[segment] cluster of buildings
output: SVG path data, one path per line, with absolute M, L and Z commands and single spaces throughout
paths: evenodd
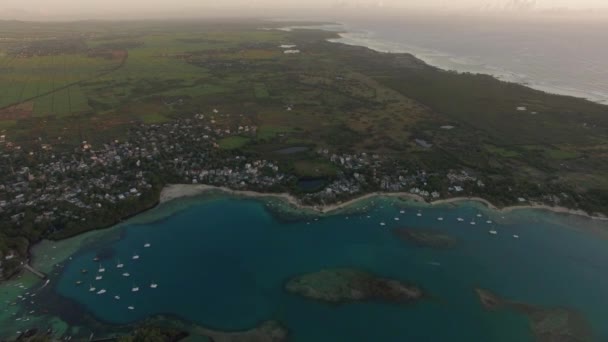
M 230 135 L 255 134 L 255 127 L 241 126 L 233 129 L 217 128 L 212 122 L 212 114 L 207 120 L 200 114 L 193 119 L 185 119 L 157 125 L 140 125 L 132 127 L 125 141 L 116 140 L 100 144 L 84 140 L 77 149 L 60 151 L 47 142 L 34 148 L 23 148 L 5 135 L 0 143 L 0 236 L 3 232 L 23 230 L 25 237 L 35 230 L 38 237 L 62 228 L 65 223 L 87 225 L 102 212 L 110 216 L 114 213 L 123 213 L 145 196 L 157 195 L 154 190 L 167 183 L 199 183 L 260 190 L 270 190 L 290 181 L 290 177 L 282 174 L 275 163 L 263 159 L 240 155 L 236 152 L 222 150 L 218 146 L 217 140 Z M 0 253 L 3 259 L 15 257 L 10 247 L 0 245 Z
M 8 140 L 3 143 L 0 155 L 0 214 L 11 219 L 12 223 L 19 224 L 25 216 L 27 211 L 33 213 L 35 222 L 52 221 L 63 214 L 56 204 L 63 203 L 63 213 L 66 205 L 73 211 L 92 211 L 138 197 L 152 188 L 154 182 L 206 183 L 241 188 L 245 187 L 266 188 L 284 182 L 288 177 L 280 173 L 278 165 L 266 160 L 236 155 L 218 149 L 217 139 L 233 134 L 242 134 L 256 131 L 248 126 L 241 126 L 232 130 L 215 128 L 198 115 L 194 120 L 187 119 L 159 125 L 140 125 L 132 129 L 126 142 L 117 140 L 97 146 L 84 140 L 79 149 L 72 151 L 56 151 L 46 144 L 36 151 L 27 152 Z M 72 216 L 84 220 L 87 214 Z
M 326 185 L 322 191 L 307 194 L 303 196 L 302 201 L 309 204 L 330 203 L 352 198 L 357 195 L 375 191 L 386 192 L 406 192 L 417 195 L 427 200 L 435 200 L 449 194 L 456 195 L 460 193 L 464 194 L 465 189 L 470 190 L 474 187 L 484 187 L 483 182 L 472 176 L 466 171 L 451 171 L 447 173 L 432 173 L 422 170 L 410 170 L 400 161 L 376 154 L 360 153 L 345 153 L 339 154 L 331 153 L 326 149 L 321 149 L 316 151 L 320 157 L 325 158 L 339 169 L 338 176 Z
M 206 184 L 219 186 L 223 186 L 235 189 L 245 189 L 268 190 L 286 183 L 289 180 L 294 178 L 279 172 L 279 167 L 270 161 L 260 159 L 260 160 L 249 161 L 245 156 L 234 156 L 223 160 L 226 165 L 213 168 L 205 167 L 202 165 L 190 165 L 190 168 L 184 171 L 185 181 L 195 184 Z
M 78 148 L 71 150 L 59 150 L 47 142 L 32 150 L 26 150 L 4 135 L 0 136 L 0 239 L 7 230 L 36 231 L 36 239 L 63 227 L 65 223 L 95 225 L 90 220 L 102 213 L 117 220 L 116 213 L 135 210 L 136 204 L 157 195 L 160 186 L 171 183 L 209 184 L 238 189 L 271 192 L 294 191 L 299 181 L 296 176 L 282 172 L 280 163 L 262 158 L 257 154 L 221 149 L 218 143 L 220 139 L 231 136 L 255 137 L 257 130 L 255 126 L 241 125 L 228 128 L 215 122 L 224 118 L 215 110 L 209 114 L 196 114 L 190 119 L 182 119 L 162 124 L 132 126 L 127 139 L 100 143 L 83 141 Z M 317 157 L 334 165 L 337 171 L 335 176 L 326 178 L 323 186 L 311 192 L 297 191 L 303 203 L 315 205 L 340 202 L 368 192 L 410 192 L 430 201 L 449 195 L 467 195 L 486 185 L 478 177 L 466 171 L 454 171 L 435 173 L 407 167 L 400 161 L 376 154 L 360 153 L 335 153 L 325 149 L 316 150 Z M 4 262 L 25 257 L 10 247 L 0 245 L 0 257 Z

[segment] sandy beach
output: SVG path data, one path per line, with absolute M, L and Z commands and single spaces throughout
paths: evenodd
M 321 213 L 329 213 L 349 206 L 357 202 L 374 197 L 391 197 L 406 198 L 414 201 L 431 205 L 438 205 L 468 201 L 479 202 L 491 209 L 502 212 L 509 212 L 517 210 L 533 209 L 544 210 L 560 213 L 584 217 L 595 220 L 608 221 L 608 217 L 604 216 L 593 216 L 581 210 L 577 210 L 561 207 L 534 203 L 500 208 L 487 200 L 479 197 L 456 197 L 429 202 L 419 195 L 403 192 L 388 193 L 378 192 L 369 193 L 355 198 L 348 201 L 327 205 L 322 205 L 310 206 L 302 204 L 296 197 L 286 193 L 262 193 L 253 191 L 235 190 L 229 188 L 198 184 L 173 184 L 165 186 L 161 192 L 160 197 L 160 203 L 164 203 L 178 198 L 198 196 L 210 191 L 221 191 L 232 195 L 256 198 L 279 198 L 296 207 L 315 211 Z

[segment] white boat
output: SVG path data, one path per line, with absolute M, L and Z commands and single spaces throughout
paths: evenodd
M 519 235 L 515 234 L 514 233 L 513 238 L 518 239 L 519 239 Z
M 90 285 L 90 289 L 89 290 L 90 292 L 94 292 L 96 289 L 96 288 Z
M 98 272 L 101 273 L 105 272 L 105 269 L 100 263 L 99 267 Z
M 104 289 L 102 289 L 97 292 L 98 295 L 106 293 L 106 290 Z
M 406 211 L 402 210 L 401 209 L 400 214 L 405 214 L 405 212 Z
M 127 277 L 128 277 L 131 275 L 127 272 L 126 272 L 122 274 L 122 276 Z
M 115 298 L 113 299 L 120 300 L 120 296 L 117 295 L 113 297 Z
M 132 288 L 132 292 L 138 292 L 139 291 L 139 287 L 135 286 Z
M 133 255 L 132 259 L 135 260 L 139 259 L 139 255 L 135 254 L 136 255 Z
M 144 246 L 144 248 L 148 248 L 152 246 L 151 245 L 150 243 L 145 243 Z
M 442 221 L 445 219 L 442 217 L 438 217 L 437 219 L 438 221 Z
M 116 268 L 123 268 L 124 266 L 124 264 L 119 261 L 121 260 L 117 260 L 117 263 Z
M 380 222 L 380 226 L 384 226 L 387 224 L 384 222 Z
M 134 306 L 128 306 L 129 311 L 130 310 L 134 310 Z
M 399 221 L 400 220 L 399 217 L 395 217 L 394 219 L 395 221 Z
M 475 221 L 471 221 L 470 224 L 472 225 L 476 225 L 476 222 Z
M 494 223 L 490 220 L 487 220 L 486 222 L 487 224 L 491 224 Z
M 419 211 L 417 214 L 418 217 L 421 217 L 422 215 L 421 211 L 420 213 Z
M 150 286 L 150 288 L 155 289 L 158 287 L 158 284 L 154 283 L 153 282 Z
M 491 230 L 488 232 L 492 235 L 496 235 L 499 233 L 495 230 Z
M 464 220 L 464 219 L 459 217 L 458 219 L 457 217 L 457 221 L 459 222 L 463 222 Z
M 100 280 L 104 277 L 100 275 L 99 275 L 95 277 L 95 280 Z
M 479 213 L 478 212 L 477 217 L 481 217 L 483 216 Z

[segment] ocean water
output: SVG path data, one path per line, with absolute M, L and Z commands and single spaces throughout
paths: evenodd
M 465 72 L 489 74 L 503 80 L 523 84 L 542 91 L 585 98 L 601 103 L 608 103 L 608 46 L 605 42 L 605 34 L 608 30 L 608 21 L 578 19 L 574 20 L 551 18 L 522 18 L 518 16 L 503 17 L 420 15 L 384 16 L 349 17 L 340 19 L 345 25 L 346 33 L 337 41 L 348 44 L 365 46 L 383 52 L 401 52 L 410 53 L 430 64 L 444 69 Z
M 134 323 L 154 314 L 171 314 L 204 326 L 226 330 L 249 329 L 266 320 L 278 320 L 288 328 L 293 341 L 532 341 L 526 317 L 510 311 L 487 312 L 482 308 L 473 289 L 478 287 L 491 290 L 507 298 L 548 307 L 567 307 L 580 311 L 589 320 L 597 341 L 608 340 L 608 327 L 605 323 L 608 299 L 608 273 L 604 271 L 608 260 L 608 240 L 586 228 L 608 229 L 603 223 L 533 210 L 506 214 L 485 209 L 474 203 L 429 207 L 387 199 L 370 200 L 362 212 L 337 214 L 318 218 L 281 219 L 261 200 L 222 197 L 213 199 L 191 199 L 176 207 L 180 200 L 159 207 L 143 215 L 151 218 L 136 220 L 108 232 L 111 238 L 96 237 L 76 251 L 52 280 L 50 287 L 55 294 L 101 321 L 112 324 Z M 288 294 L 283 289 L 284 282 L 295 275 L 334 267 L 353 267 L 417 284 L 432 296 L 411 305 L 369 302 L 333 306 Z M 390 231 L 399 227 L 431 229 L 452 235 L 460 241 L 455 249 L 443 250 L 417 247 L 397 239 Z M 104 269 L 102 280 L 94 280 L 99 264 L 93 260 L 97 254 Z M 101 295 L 89 292 L 89 284 L 108 292 Z M 499 232 L 496 237 L 487 233 L 493 228 Z M 119 261 L 125 264 L 123 270 L 115 267 Z M 159 285 L 155 290 L 148 286 L 153 282 Z M 130 290 L 135 286 L 141 288 L 137 293 Z M 129 272 L 131 277 L 122 277 L 122 272 Z M 79 332 L 89 335 L 86 327 Z

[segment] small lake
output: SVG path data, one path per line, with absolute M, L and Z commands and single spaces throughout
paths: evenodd
M 294 154 L 308 151 L 309 149 L 309 147 L 297 146 L 295 147 L 290 147 L 274 151 L 274 153 L 285 155 Z
M 327 183 L 326 179 L 320 178 L 314 178 L 306 179 L 308 178 L 298 179 L 297 185 L 300 190 L 307 192 L 314 192 L 319 190 Z

